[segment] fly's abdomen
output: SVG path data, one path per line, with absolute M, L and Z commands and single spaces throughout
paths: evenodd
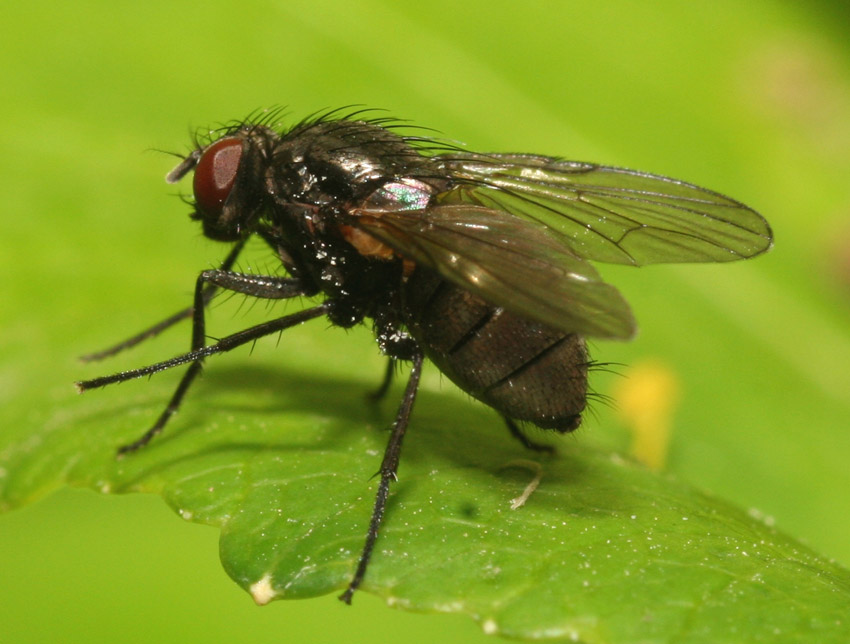
M 408 328 L 427 356 L 460 388 L 508 417 L 559 431 L 571 431 L 577 427 L 586 402 L 588 359 L 585 342 L 580 336 L 555 330 L 492 305 L 428 271 L 418 269 L 405 285 L 405 315 Z

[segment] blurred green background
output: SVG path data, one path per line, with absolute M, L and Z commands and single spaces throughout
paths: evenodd
M 175 161 L 150 149 L 185 152 L 189 129 L 241 117 L 258 107 L 287 104 L 294 119 L 321 108 L 361 102 L 431 127 L 480 151 L 524 151 L 627 166 L 682 178 L 734 196 L 761 211 L 775 228 L 777 246 L 769 255 L 740 265 L 602 269 L 630 299 L 643 330 L 634 344 L 594 343 L 595 358 L 633 365 L 658 359 L 676 375 L 682 392 L 666 465 L 682 479 L 774 519 L 779 527 L 822 553 L 850 566 L 850 205 L 850 71 L 846 11 L 826 3 L 716 1 L 699 7 L 673 2 L 381 2 L 211 2 L 179 3 L 33 2 L 3 9 L 0 60 L 3 205 L 0 391 L 5 435 L 20 435 L 42 422 L 61 425 L 65 409 L 87 405 L 70 390 L 72 380 L 114 370 L 83 368 L 74 357 L 108 344 L 185 305 L 197 271 L 218 262 L 222 250 L 205 240 L 162 178 Z M 37 504 L 0 516 L 0 634 L 9 642 L 253 641 L 372 642 L 385 637 L 407 642 L 484 640 L 474 623 L 456 616 L 427 617 L 389 610 L 362 592 L 348 609 L 331 597 L 256 608 L 217 565 L 217 531 L 179 521 L 157 496 L 110 497 L 65 488 Z M 291 357 L 285 346 L 268 360 L 323 367 L 372 384 L 380 378 L 381 363 L 367 332 L 328 332 L 315 323 Z M 625 449 L 629 438 L 615 411 L 599 405 L 575 440 Z M 188 326 L 129 356 L 120 366 L 135 365 L 176 352 L 188 343 Z M 453 393 L 432 367 L 425 386 Z M 244 327 L 244 315 L 227 312 L 217 324 Z M 610 393 L 617 380 L 600 374 L 595 388 Z M 145 397 L 145 386 L 127 386 L 118 393 Z

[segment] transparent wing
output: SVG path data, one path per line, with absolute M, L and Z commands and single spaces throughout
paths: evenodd
M 563 331 L 609 338 L 627 339 L 633 336 L 636 326 L 628 305 L 616 288 L 605 283 L 590 264 L 574 254 L 561 240 L 549 234 L 541 227 L 501 211 L 470 205 L 444 205 L 422 210 L 371 211 L 361 210 L 352 215 L 351 223 L 392 248 L 402 256 L 434 270 L 444 278 L 496 305 Z
M 465 203 L 504 211 L 540 224 L 561 237 L 579 257 L 605 262 L 638 265 L 673 262 L 725 262 L 751 257 L 768 250 L 772 244 L 772 233 L 768 224 L 760 215 L 740 202 L 697 186 L 665 177 L 631 170 L 529 155 L 479 154 L 452 153 L 435 157 L 447 174 L 456 180 L 457 186 L 440 196 L 440 203 Z

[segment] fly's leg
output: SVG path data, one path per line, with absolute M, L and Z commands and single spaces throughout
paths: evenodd
M 513 420 L 506 416 L 503 417 L 512 436 L 518 440 L 526 449 L 544 453 L 553 453 L 556 451 L 552 446 L 535 442 L 528 438 L 525 434 Z
M 138 450 L 146 445 L 163 430 L 168 421 L 177 411 L 187 391 L 201 370 L 203 361 L 206 355 L 202 350 L 205 346 L 205 301 L 207 288 L 211 286 L 264 299 L 286 299 L 303 295 L 309 292 L 301 281 L 295 279 L 269 276 L 248 275 L 222 270 L 209 270 L 201 273 L 196 282 L 194 298 L 191 354 L 197 354 L 181 379 L 169 402 L 154 424 L 141 436 L 136 440 L 118 448 L 118 456 Z M 77 385 L 83 390 L 132 378 L 133 371 L 111 377 L 84 382 Z M 187 362 L 183 361 L 160 363 L 169 365 L 149 373 Z M 287 320 L 295 316 L 288 316 L 280 320 Z M 240 335 L 235 333 L 232 338 Z
M 422 353 L 417 353 L 411 357 L 413 364 L 404 395 L 395 420 L 379 471 L 380 479 L 364 547 L 361 553 L 355 573 L 346 590 L 338 598 L 350 605 L 354 593 L 363 581 L 379 532 L 386 506 L 390 483 L 396 479 L 403 439 L 408 426 L 420 379 L 423 360 Z
M 389 358 L 387 364 L 383 380 L 377 389 L 367 394 L 368 399 L 373 402 L 378 402 L 384 398 L 390 387 L 395 373 L 395 361 L 393 358 Z
M 184 364 L 191 363 L 193 367 L 210 355 L 226 352 L 270 334 L 275 333 L 328 313 L 328 304 L 322 305 L 258 325 L 223 338 L 213 345 L 204 346 L 198 349 L 162 362 L 142 368 L 76 383 L 78 390 L 82 392 L 112 384 L 146 376 Z M 155 435 L 161 431 L 168 419 L 176 411 L 175 400 L 178 405 L 191 380 L 187 378 L 192 371 L 187 371 L 166 410 L 160 417 L 155 425 L 136 441 L 120 448 L 119 455 L 136 450 L 148 443 Z
M 161 333 L 182 320 L 192 317 L 194 308 L 188 307 L 133 336 L 106 349 L 85 355 L 80 358 L 83 362 L 91 362 L 101 360 L 115 355 Z M 244 247 L 246 241 L 242 240 L 235 245 L 221 264 L 220 271 L 230 271 Z M 205 306 L 209 304 L 218 289 L 216 285 L 210 284 L 205 288 L 203 298 Z
M 76 385 L 80 393 L 114 384 L 144 377 L 181 365 L 194 362 L 216 354 L 227 352 L 235 348 L 326 314 L 331 306 L 326 303 L 321 305 L 257 325 L 222 338 L 214 344 L 205 346 L 198 350 L 179 355 L 168 360 L 136 369 L 83 381 L 78 381 Z

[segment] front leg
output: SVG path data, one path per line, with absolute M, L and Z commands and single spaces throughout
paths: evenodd
M 154 337 L 182 320 L 192 317 L 194 308 L 188 307 L 155 324 L 139 333 L 103 350 L 81 356 L 81 360 L 85 362 L 97 361 L 113 356 L 146 340 Z M 229 272 L 245 245 L 245 240 L 241 240 L 235 244 L 221 265 L 221 272 Z M 204 305 L 208 305 L 218 289 L 215 285 L 211 285 L 204 290 Z
M 299 279 L 270 276 L 248 275 L 225 270 L 208 270 L 201 273 L 196 282 L 192 317 L 193 321 L 191 351 L 196 352 L 203 348 L 206 340 L 205 327 L 205 312 L 207 285 L 263 299 L 288 299 L 294 297 L 313 294 L 313 289 L 306 287 Z M 201 370 L 204 357 L 200 357 L 193 361 L 183 376 L 169 402 L 154 424 L 141 436 L 136 440 L 118 448 L 118 456 L 141 449 L 163 430 L 168 421 L 177 411 L 187 391 Z

